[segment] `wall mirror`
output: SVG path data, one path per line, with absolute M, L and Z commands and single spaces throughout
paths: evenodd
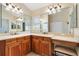
M 1 4 L 0 5 L 0 33 L 4 33 L 13 32 L 22 31 L 22 21 L 16 19 L 19 17 L 17 16 L 16 15 L 11 13 L 11 12 L 6 10 L 4 6 Z M 23 17 L 22 15 L 21 17 Z
M 78 11 L 79 7 L 78 5 L 79 5 L 79 4 L 70 4 L 72 6 L 69 6 L 65 8 L 61 9 L 61 11 L 55 14 L 49 15 L 49 32 L 61 33 L 66 34 L 73 34 L 74 36 L 74 28 L 78 28 L 79 26 L 79 19 L 78 21 L 79 17 L 78 19 L 79 14 L 78 16 L 79 12 L 79 9 Z

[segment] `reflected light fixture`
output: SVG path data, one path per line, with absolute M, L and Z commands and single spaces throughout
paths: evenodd
M 48 12 L 49 16 L 51 14 L 56 14 L 56 13 L 61 11 L 61 5 L 59 4 L 55 4 L 57 5 L 52 5 L 48 6 L 48 8 L 46 12 Z
M 4 3 L 1 5 L 5 6 L 5 9 L 14 13 L 19 14 L 17 15 L 22 15 L 23 13 L 23 12 L 22 8 L 19 7 L 11 3 Z

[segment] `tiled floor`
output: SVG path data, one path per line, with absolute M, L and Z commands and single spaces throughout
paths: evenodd
M 27 56 L 41 56 L 35 53 L 31 52 L 32 53 L 27 54 Z

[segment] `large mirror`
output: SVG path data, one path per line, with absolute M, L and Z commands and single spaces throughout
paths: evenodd
M 48 30 L 48 14 L 44 13 L 46 14 L 42 14 L 37 16 L 33 16 L 32 19 L 31 26 L 32 24 L 31 30 L 32 28 L 31 32 L 38 33 L 42 33 L 46 32 L 47 34 Z
M 0 34 L 2 32 L 6 33 L 7 32 L 32 32 L 37 33 L 35 32 L 39 33 L 42 32 L 42 33 L 46 32 L 47 34 L 47 32 L 60 33 L 68 34 L 72 34 L 76 33 L 79 34 L 78 29 L 79 31 L 79 4 L 69 4 L 72 6 L 68 6 L 64 8 L 62 8 L 60 12 L 53 14 L 49 15 L 46 13 L 34 16 L 32 15 L 22 14 L 24 15 L 20 16 L 19 17 L 11 12 L 7 12 L 9 11 L 5 10 L 5 7 L 0 5 Z M 64 5 L 63 3 L 62 5 Z M 65 5 L 67 5 L 66 3 Z M 20 21 L 21 20 L 23 21 Z
M 15 14 L 10 11 L 8 11 L 5 7 L 5 5 L 4 7 L 1 3 L 0 6 L 0 33 L 6 33 L 17 32 L 21 32 L 25 31 L 30 32 L 31 24 L 31 15 L 29 15 L 23 14 L 19 16 Z
M 71 9 L 73 7 L 69 7 L 61 9 L 61 11 L 55 14 L 49 15 L 49 24 L 50 22 L 49 27 L 50 27 L 49 31 L 52 32 L 58 33 L 62 33 L 66 34 L 70 32 L 70 22 L 71 18 L 70 20 L 71 16 L 70 18 L 71 13 L 70 15 Z
M 79 12 L 79 4 L 69 4 L 72 5 L 65 8 L 62 8 L 60 12 L 50 15 L 49 16 L 49 32 L 61 33 L 66 34 L 73 34 L 73 36 L 76 31 L 77 31 L 78 35 L 79 33 L 78 32 L 79 28 L 78 30 L 79 24 L 79 17 L 78 19 L 79 15 L 78 16 Z

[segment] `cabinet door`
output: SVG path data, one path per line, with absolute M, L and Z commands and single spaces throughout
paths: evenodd
M 51 49 L 51 43 L 50 38 L 43 38 L 45 39 L 41 40 L 41 55 L 46 55 L 47 56 L 52 54 Z
M 33 41 L 32 47 L 33 51 L 37 53 L 38 53 L 39 49 L 39 45 L 40 47 L 39 43 L 40 45 L 39 39 L 33 39 L 32 43 Z
M 26 39 L 22 41 L 21 47 L 22 49 L 21 48 L 22 52 L 21 50 L 23 56 L 24 55 L 25 55 L 31 51 L 30 44 L 30 39 Z
M 6 56 L 20 56 L 21 54 L 21 47 L 20 43 L 16 42 L 17 43 L 13 43 L 11 44 L 6 46 Z
M 5 54 L 5 41 L 0 41 L 0 56 L 4 56 Z
M 41 50 L 40 45 L 40 41 L 42 38 L 43 37 L 36 36 L 34 37 L 33 35 L 32 44 L 32 48 L 33 52 L 40 54 L 41 53 L 40 48 Z

